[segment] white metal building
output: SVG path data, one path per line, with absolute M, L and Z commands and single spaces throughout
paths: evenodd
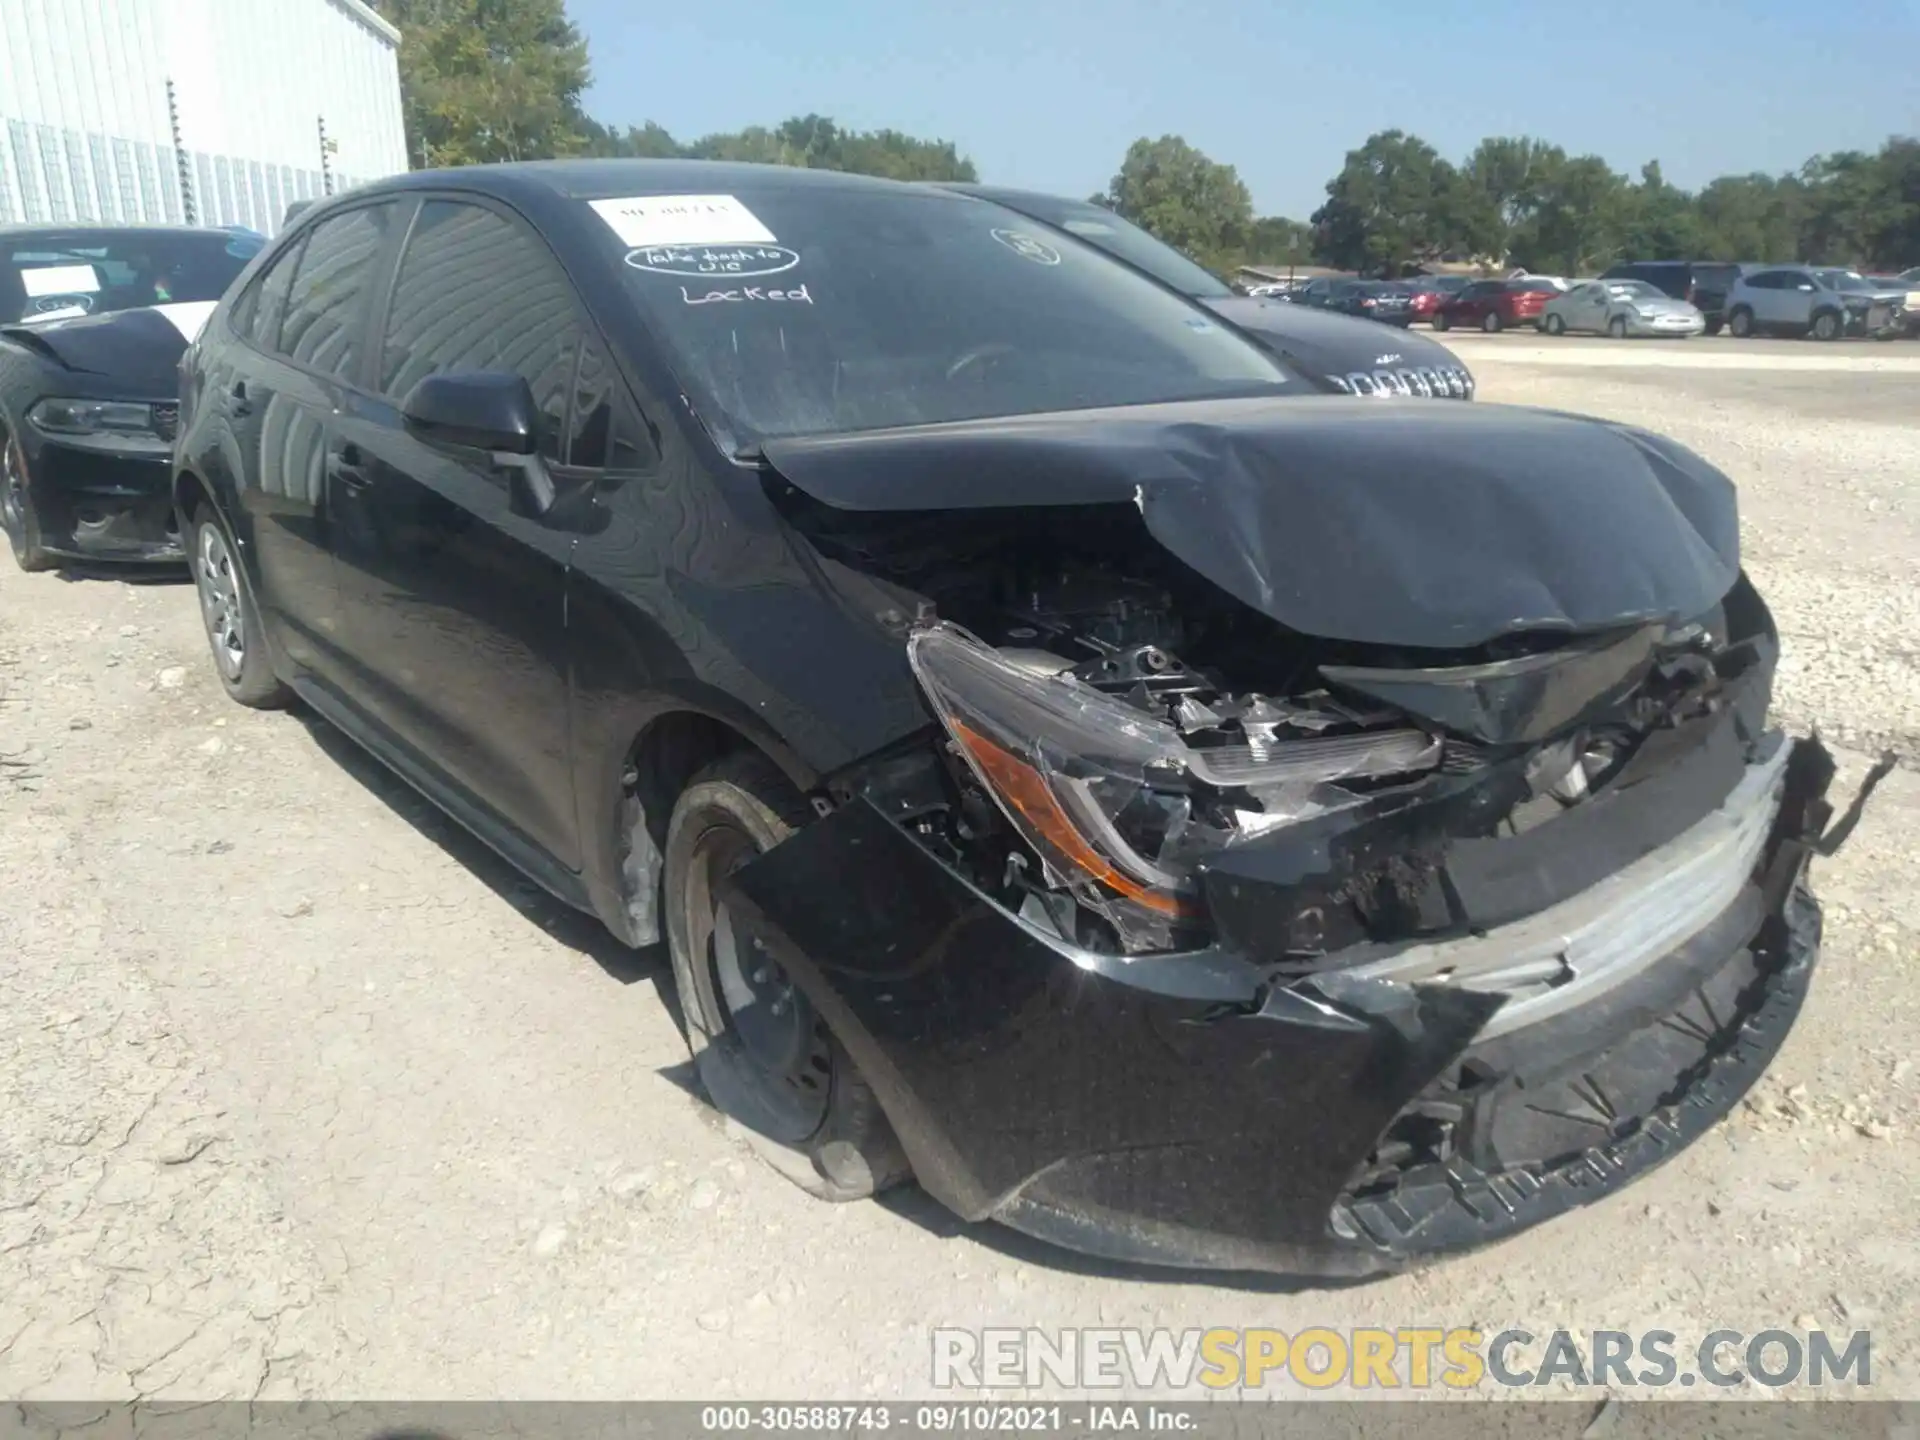
M 397 64 L 398 32 L 361 0 L 0 0 L 0 224 L 75 221 L 241 225 L 272 234 L 292 200 L 318 197 L 407 168 Z

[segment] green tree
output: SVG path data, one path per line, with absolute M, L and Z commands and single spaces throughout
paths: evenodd
M 1327 263 L 1354 270 L 1393 273 L 1408 263 L 1432 259 L 1458 246 L 1467 197 L 1458 172 L 1427 143 L 1398 129 L 1371 134 L 1361 147 L 1348 152 L 1341 172 L 1326 184 L 1327 201 L 1313 215 L 1317 252 Z
M 1600 156 L 1582 156 L 1567 159 L 1551 167 L 1539 182 L 1535 214 L 1515 235 L 1509 259 L 1532 270 L 1573 276 L 1593 273 L 1621 257 L 1629 215 L 1628 185 Z
M 1214 161 L 1178 136 L 1166 135 L 1156 140 L 1139 138 L 1130 147 L 1102 203 L 1202 264 L 1223 273 L 1230 268 L 1255 223 L 1250 195 L 1233 166 Z
M 1462 169 L 1464 197 L 1457 220 L 1454 239 L 1462 250 L 1501 263 L 1536 221 L 1545 187 L 1567 160 L 1562 148 L 1530 137 L 1488 137 L 1480 142 Z
M 578 152 L 587 143 L 578 101 L 589 80 L 587 45 L 567 18 L 562 0 L 376 0 L 379 10 L 402 32 L 399 61 L 410 160 L 419 167 L 544 158 Z
M 1694 196 L 1665 182 L 1658 160 L 1644 164 L 1639 185 L 1631 188 L 1626 196 L 1619 249 L 1622 258 L 1658 258 L 1707 257 L 1706 227 Z
M 1727 261 L 1784 262 L 1799 258 L 1801 214 L 1805 201 L 1804 187 L 1795 177 L 1781 179 L 1758 173 L 1741 176 L 1723 176 L 1709 183 L 1693 201 L 1700 225 L 1705 257 Z
M 684 155 L 684 149 L 666 129 L 651 121 L 640 127 L 629 126 L 622 132 L 583 117 L 581 124 L 584 140 L 580 153 L 590 156 L 608 158 L 678 158 Z
M 860 173 L 902 180 L 977 181 L 976 167 L 949 141 L 919 139 L 891 129 L 871 131 L 846 131 L 829 118 L 811 114 L 790 119 L 773 128 L 759 126 L 701 137 L 684 151 L 697 158 L 765 163 Z

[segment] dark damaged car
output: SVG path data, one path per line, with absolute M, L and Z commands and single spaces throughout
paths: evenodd
M 1807 857 L 1833 845 L 1827 752 L 1768 721 L 1777 640 L 1764 603 L 1741 573 L 1733 486 L 1703 460 L 1663 437 L 1604 421 L 1483 404 L 1355 408 L 1176 294 L 1064 236 L 1033 247 L 1014 216 L 981 199 L 829 173 L 669 162 L 601 162 L 414 174 L 314 207 L 257 265 L 187 358 L 177 484 L 216 665 L 235 699 L 267 707 L 300 695 L 561 898 L 636 946 L 665 938 L 702 1085 L 773 1163 L 817 1196 L 851 1199 L 911 1177 L 950 1209 L 1098 1254 L 1192 1266 L 1362 1275 L 1499 1238 L 1620 1188 L 1699 1136 L 1752 1084 L 1786 1035 L 1811 981 L 1821 928 Z
M 0 518 L 17 564 L 27 570 L 46 569 L 68 561 L 177 562 L 184 556 L 173 523 L 170 454 L 177 421 L 178 365 L 183 352 L 225 289 L 263 245 L 252 232 L 168 227 L 62 226 L 0 229 Z

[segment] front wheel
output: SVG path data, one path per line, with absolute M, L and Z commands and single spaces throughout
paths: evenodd
M 1717 336 L 1723 328 L 1724 322 L 1718 319 L 1713 319 L 1705 322 L 1704 333 L 1709 336 Z
M 1490 312 L 1482 319 L 1481 326 L 1482 331 L 1490 334 L 1499 332 L 1502 327 L 1502 320 L 1498 312 Z
M 1439 332 L 1446 332 L 1450 327 L 1450 321 L 1447 315 L 1441 312 L 1436 312 L 1433 316 L 1431 322 L 1432 329 Z
M 189 518 L 189 532 L 192 538 L 191 567 L 207 635 L 219 678 L 231 699 L 251 709 L 286 708 L 294 696 L 274 673 L 264 639 L 260 615 L 236 547 L 220 517 L 209 503 L 196 506 Z
M 756 752 L 739 752 L 698 773 L 677 802 L 669 824 L 664 857 L 665 922 L 674 978 L 697 1074 L 714 1106 L 741 1125 L 759 1157 L 810 1194 L 832 1202 L 866 1198 L 908 1177 L 909 1165 L 873 1092 L 807 997 L 778 961 L 749 937 L 719 893 L 721 880 L 788 837 L 812 816 L 808 806 L 777 767 Z
M 1609 320 L 1607 331 L 1610 338 L 1617 339 L 1625 339 L 1627 335 L 1627 326 L 1624 317 L 1616 316 Z
M 1728 315 L 1727 328 L 1733 337 L 1743 339 L 1752 336 L 1754 327 L 1754 318 L 1751 310 L 1745 307 L 1737 307 Z
M 1831 311 L 1822 311 L 1813 318 L 1811 332 L 1814 339 L 1823 342 L 1829 342 L 1838 338 L 1842 329 L 1840 317 Z
M 24 455 L 18 442 L 4 427 L 0 427 L 0 528 L 4 528 L 15 560 L 22 571 L 35 572 L 53 569 L 59 561 L 40 544 L 41 533 L 32 498 L 27 488 Z
M 1566 330 L 1565 323 L 1562 317 L 1557 314 L 1550 313 L 1544 317 L 1542 324 L 1545 333 L 1551 336 L 1563 336 Z

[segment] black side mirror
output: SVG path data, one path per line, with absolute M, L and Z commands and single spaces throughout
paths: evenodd
M 538 451 L 539 418 L 529 384 L 523 376 L 506 372 L 453 371 L 431 375 L 420 381 L 407 396 L 401 406 L 404 427 L 417 438 L 430 444 L 468 447 L 506 456 L 530 456 Z

